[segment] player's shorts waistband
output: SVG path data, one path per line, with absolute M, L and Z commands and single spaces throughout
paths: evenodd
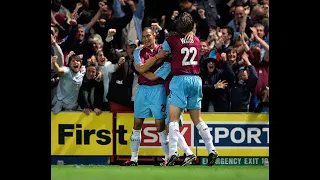
M 180 76 L 178 77 L 183 76 L 199 76 L 201 74 L 182 74 L 180 75 L 173 75 L 173 77 L 176 76 Z
M 163 86 L 164 88 L 164 84 L 160 84 L 150 85 L 146 85 L 142 84 L 137 87 L 149 88 L 160 87 L 162 87 Z

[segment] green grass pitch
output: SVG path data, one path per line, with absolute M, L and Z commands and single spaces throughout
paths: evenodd
M 194 166 L 182 167 L 178 166 L 170 167 L 142 166 L 133 167 L 111 166 L 71 166 L 67 165 L 59 166 L 55 165 L 51 167 L 51 180 L 143 180 L 141 179 L 154 180 L 199 180 L 203 179 L 208 180 L 269 180 L 269 166 L 215 166 L 211 167 L 203 166 Z

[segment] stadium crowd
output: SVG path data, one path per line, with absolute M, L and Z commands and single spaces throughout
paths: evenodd
M 98 115 L 103 111 L 119 112 L 124 111 L 133 111 L 133 103 L 138 83 L 138 74 L 134 66 L 133 53 L 136 48 L 143 47 L 142 36 L 143 27 L 151 27 L 156 35 L 157 43 L 161 44 L 174 30 L 175 21 L 180 12 L 187 12 L 191 14 L 196 24 L 193 33 L 201 39 L 200 61 L 203 97 L 201 112 L 269 112 L 269 89 L 268 84 L 269 62 L 269 0 L 175 0 L 180 8 L 173 11 L 171 17 L 163 15 L 160 19 L 153 17 L 145 17 L 145 0 L 75 0 L 66 7 L 66 0 L 51 0 L 51 60 L 52 110 L 54 114 L 63 111 L 73 111 L 80 110 L 87 114 L 93 111 Z

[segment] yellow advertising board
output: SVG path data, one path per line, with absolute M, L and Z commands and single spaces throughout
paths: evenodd
M 263 156 L 265 157 L 269 155 L 269 114 L 202 114 L 202 118 L 207 124 L 213 137 L 213 142 L 220 156 Z M 131 155 L 130 146 L 130 136 L 132 132 L 134 118 L 132 113 L 117 113 L 116 127 L 117 132 L 116 139 L 116 154 L 119 156 L 127 156 Z M 159 141 L 159 137 L 154 124 L 154 118 L 145 119 L 141 134 L 142 138 L 139 151 L 139 156 L 162 156 L 164 154 Z M 183 125 L 180 129 L 181 134 L 183 134 L 187 143 L 193 152 L 199 156 L 207 156 L 208 153 L 196 127 L 193 124 L 188 113 L 183 115 Z M 179 155 L 184 153 L 179 148 Z
M 51 114 L 51 155 L 61 155 L 68 156 L 81 155 L 86 156 L 95 155 L 113 155 L 113 124 L 112 113 L 104 112 L 98 116 L 94 113 L 87 115 L 81 112 L 61 112 L 55 115 Z

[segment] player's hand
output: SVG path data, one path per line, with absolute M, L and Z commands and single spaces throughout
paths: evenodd
M 94 112 L 95 112 L 97 116 L 101 114 L 102 112 L 100 109 L 96 108 L 95 107 Z
M 189 32 L 185 35 L 185 39 L 189 40 L 189 41 L 193 39 L 194 34 L 191 30 L 191 32 Z
M 91 111 L 89 108 L 84 108 L 83 111 L 86 115 L 89 115 Z
M 215 86 L 215 89 L 224 89 L 228 86 L 228 82 L 227 84 L 226 80 L 221 81 L 220 79 L 214 86 Z
M 162 59 L 166 57 L 166 55 L 167 57 L 169 53 L 167 53 L 169 52 L 165 50 L 161 50 L 156 54 L 157 58 L 156 56 L 157 59 Z

